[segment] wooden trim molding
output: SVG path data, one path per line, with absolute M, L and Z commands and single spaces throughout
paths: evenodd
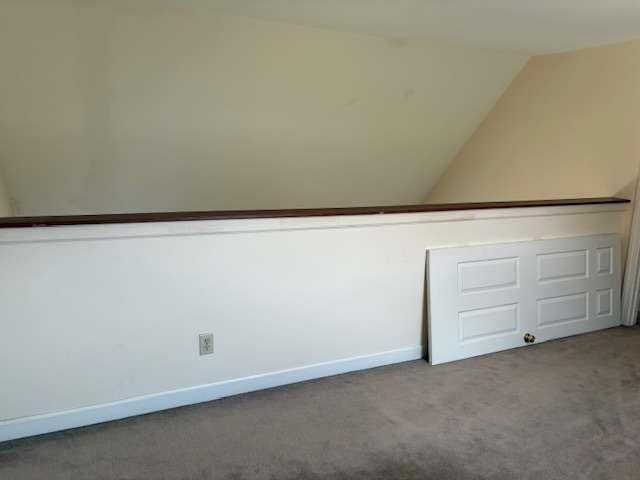
M 189 212 L 162 212 L 80 215 L 20 217 L 12 217 L 0 218 L 0 228 L 53 227 L 58 226 L 138 223 L 192 221 L 223 220 L 278 218 L 343 216 L 435 212 L 513 208 L 570 206 L 618 203 L 627 203 L 631 200 L 614 197 L 597 197 L 590 198 L 489 202 L 408 205 L 335 208 L 256 210 L 199 211 Z

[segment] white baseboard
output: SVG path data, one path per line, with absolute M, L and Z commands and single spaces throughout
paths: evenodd
M 343 359 L 214 383 L 164 392 L 121 400 L 114 402 L 47 414 L 9 420 L 0 422 L 0 442 L 95 424 L 149 413 L 213 400 L 230 396 L 309 380 L 423 358 L 423 347 L 417 346 L 374 354 Z

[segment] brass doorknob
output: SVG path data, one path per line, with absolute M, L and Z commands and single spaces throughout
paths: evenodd
M 536 338 L 535 336 L 529 333 L 527 333 L 524 335 L 524 339 L 525 343 L 530 344 L 535 342 Z

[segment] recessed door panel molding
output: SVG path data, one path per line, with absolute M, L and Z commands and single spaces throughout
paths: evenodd
M 610 287 L 609 289 L 598 290 L 596 293 L 596 315 L 601 316 L 612 315 L 613 297 L 613 291 Z
M 429 358 L 432 364 L 442 363 L 620 325 L 620 236 L 616 234 L 487 245 L 434 249 L 429 250 L 427 266 Z
M 476 293 L 485 291 L 516 287 L 518 283 L 518 257 L 510 257 L 512 258 L 491 259 L 482 261 L 468 262 L 463 262 L 458 265 L 458 280 L 460 293 Z
M 537 322 L 538 326 L 543 328 L 554 325 L 573 322 L 584 321 L 588 320 L 588 306 L 589 292 L 585 292 L 577 294 L 541 299 L 537 301 Z
M 587 278 L 589 273 L 589 252 L 585 249 L 580 250 L 550 253 L 541 254 L 537 256 L 538 264 L 538 282 L 551 282 L 564 281 L 582 278 Z
M 515 304 L 467 311 L 459 313 L 460 327 L 460 338 L 462 342 L 476 341 L 485 338 L 498 336 L 516 332 L 518 328 L 519 304 Z
M 601 275 L 609 275 L 613 273 L 613 266 L 612 262 L 613 254 L 611 247 L 605 247 L 596 249 L 596 266 L 597 264 L 596 274 Z

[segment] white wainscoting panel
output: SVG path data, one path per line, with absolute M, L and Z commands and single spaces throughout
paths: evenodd
M 620 255 L 620 237 L 617 233 L 572 238 L 428 250 L 429 354 L 431 363 L 436 364 L 526 345 L 523 337 L 528 333 L 536 337 L 534 343 L 620 325 L 620 288 L 621 278 Z
M 425 257 L 427 249 L 627 231 L 628 205 L 615 204 L 376 215 L 98 225 L 45 228 L 0 229 L 0 366 L 0 402 L 0 441 L 130 416 L 302 380 L 422 357 Z M 515 250 L 497 256 L 462 260 L 458 263 L 496 259 L 500 261 L 466 265 L 466 280 L 460 287 L 453 271 L 454 290 L 463 288 L 465 298 L 502 294 L 500 304 L 471 305 L 465 311 L 478 310 L 477 315 L 454 312 L 453 322 L 463 322 L 465 341 L 470 345 L 502 341 L 523 317 L 518 297 L 509 293 L 522 276 L 522 265 Z M 199 333 L 215 333 L 215 355 L 200 357 L 196 346 Z M 488 326 L 479 319 L 496 306 L 494 324 Z M 601 293 L 600 309 L 607 312 L 607 293 Z M 33 347 L 45 342 L 46 349 Z

